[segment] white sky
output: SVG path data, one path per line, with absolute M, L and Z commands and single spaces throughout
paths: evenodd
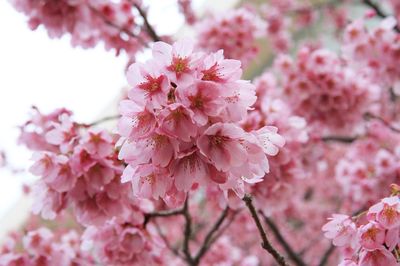
M 9 156 L 12 163 L 18 166 L 27 167 L 31 164 L 29 160 L 31 153 L 16 144 L 18 133 L 16 127 L 24 122 L 28 117 L 30 106 L 35 105 L 45 112 L 49 112 L 58 107 L 65 107 L 73 111 L 78 121 L 89 122 L 95 120 L 118 94 L 125 84 L 124 70 L 126 61 L 124 57 L 115 57 L 112 52 L 106 52 L 101 45 L 93 49 L 85 50 L 78 48 L 71 48 L 68 36 L 59 40 L 49 39 L 45 31 L 41 28 L 36 31 L 30 31 L 26 24 L 26 19 L 23 14 L 16 12 L 7 1 L 0 1 L 0 31 L 1 35 L 0 44 L 0 149 L 5 149 Z M 174 5 L 175 0 L 154 0 L 149 2 L 153 5 L 149 20 L 155 22 L 160 26 L 156 29 L 162 33 L 174 33 L 179 29 L 183 21 L 182 17 L 178 15 Z M 28 175 L 14 176 L 0 169 L 0 219 L 21 195 L 21 184 L 31 179 Z M 194 5 L 200 5 L 204 0 L 197 0 Z

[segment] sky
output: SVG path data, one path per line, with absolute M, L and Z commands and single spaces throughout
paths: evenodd
M 44 29 L 40 28 L 33 32 L 27 27 L 24 15 L 15 11 L 8 1 L 0 1 L 0 150 L 5 150 L 12 165 L 27 168 L 31 165 L 31 152 L 16 144 L 18 133 L 17 126 L 23 124 L 29 117 L 30 106 L 34 105 L 44 112 L 49 112 L 60 107 L 66 107 L 74 112 L 74 116 L 77 121 L 89 123 L 99 118 L 104 111 L 119 94 L 126 84 L 124 73 L 126 58 L 122 57 L 115 57 L 112 52 L 106 52 L 101 45 L 93 49 L 86 50 L 71 47 L 67 35 L 61 39 L 49 39 Z M 174 4 L 176 0 L 149 0 L 152 11 L 149 15 L 149 21 L 158 25 L 157 31 L 162 34 L 168 34 L 178 32 L 184 20 L 178 13 Z M 20 197 L 22 184 L 31 182 L 35 179 L 27 173 L 15 176 L 4 169 L 0 169 L 0 218 L 5 215 Z M 193 2 L 197 6 L 202 4 L 204 0 L 198 0 Z M 147 58 L 145 53 L 140 60 Z

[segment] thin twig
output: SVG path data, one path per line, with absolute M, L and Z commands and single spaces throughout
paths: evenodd
M 149 35 L 155 42 L 160 41 L 161 41 L 161 39 L 157 34 L 154 29 L 149 22 L 147 16 L 146 12 L 137 4 L 134 4 L 134 5 L 143 19 L 144 23 L 145 26 Z
M 125 28 L 119 26 L 105 16 L 98 10 L 95 8 L 91 6 L 88 7 L 97 15 L 101 18 L 102 18 L 105 23 L 111 27 L 112 27 L 128 35 L 128 36 L 138 40 L 139 43 L 146 47 L 148 47 L 148 44 L 139 36 L 135 34 L 131 31 Z
M 227 216 L 228 215 L 229 207 L 226 207 L 223 211 L 220 216 L 205 237 L 202 245 L 198 252 L 194 258 L 194 261 L 195 265 L 198 265 L 201 259 L 206 253 L 210 247 L 213 239 L 214 234 L 217 232 Z
M 158 233 L 160 237 L 161 237 L 165 244 L 168 249 L 175 255 L 179 257 L 184 259 L 181 254 L 180 254 L 178 249 L 172 246 L 170 242 L 167 238 L 162 232 L 160 226 L 155 221 L 155 226 Z
M 378 120 L 386 126 L 393 131 L 397 133 L 400 133 L 400 129 L 397 128 L 391 125 L 392 124 L 382 118 L 371 113 L 367 113 L 364 115 L 365 119 L 374 119 Z
M 253 219 L 254 220 L 259 232 L 262 239 L 261 247 L 271 254 L 277 263 L 282 266 L 289 266 L 284 257 L 273 247 L 268 239 L 265 231 L 258 216 L 257 212 L 252 202 L 252 200 L 251 195 L 246 194 L 243 198 L 243 200 L 246 204 L 246 205 L 250 212 Z
M 217 241 L 220 236 L 227 230 L 234 220 L 237 215 L 240 211 L 241 210 L 237 210 L 232 213 L 230 218 L 226 224 L 222 227 L 221 228 L 217 233 L 212 239 L 210 243 L 211 246 L 216 241 Z
M 276 224 L 272 220 L 262 213 L 260 214 L 263 216 L 264 220 L 271 230 L 277 240 L 282 246 L 288 255 L 290 259 L 292 259 L 295 264 L 299 266 L 306 266 L 306 265 L 299 255 L 293 250 L 289 243 L 285 240 Z
M 189 204 L 189 196 L 188 194 L 184 203 L 183 211 L 183 215 L 185 219 L 185 228 L 184 233 L 183 248 L 183 252 L 185 256 L 187 263 L 192 266 L 195 266 L 193 258 L 190 252 L 189 242 L 192 235 L 192 221 L 188 206 Z
M 327 264 L 328 261 L 330 256 L 334 251 L 335 250 L 335 246 L 331 244 L 330 246 L 325 252 L 319 264 L 317 265 L 322 266 L 323 266 Z
M 146 225 L 150 220 L 151 218 L 160 217 L 167 217 L 179 215 L 183 215 L 184 213 L 184 207 L 179 209 L 174 210 L 158 211 L 160 212 L 147 213 L 146 212 L 145 217 L 143 225 L 146 226 Z
M 96 126 L 96 125 L 106 122 L 113 120 L 116 120 L 121 116 L 117 115 L 114 115 L 110 116 L 104 117 L 89 124 L 83 124 L 83 126 L 88 127 Z
M 356 136 L 323 136 L 325 137 L 321 137 L 321 140 L 325 142 L 338 142 L 347 143 L 351 143 L 358 139 L 360 137 Z
M 371 0 L 363 0 L 362 2 L 369 7 L 375 11 L 376 15 L 377 15 L 382 18 L 386 18 L 388 15 L 381 9 L 379 5 L 375 3 Z M 397 24 L 394 28 L 395 31 L 400 33 L 400 29 L 398 25 Z

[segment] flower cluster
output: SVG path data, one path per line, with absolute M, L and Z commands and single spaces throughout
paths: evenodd
M 178 3 L 180 11 L 182 12 L 184 16 L 186 21 L 189 25 L 193 25 L 197 20 L 197 18 L 195 14 L 194 15 L 194 11 L 192 8 L 192 0 L 178 0 Z
M 295 114 L 305 117 L 308 123 L 322 127 L 321 129 L 335 130 L 353 128 L 357 126 L 362 120 L 363 114 L 368 111 L 371 103 L 376 99 L 377 89 L 370 81 L 360 76 L 353 70 L 342 63 L 341 58 L 332 52 L 322 49 L 312 50 L 306 46 L 298 52 L 296 63 L 289 56 L 282 56 L 277 59 L 276 64 L 279 71 L 282 77 L 282 86 L 284 90 L 284 95 Z
M 400 79 L 399 81 L 400 68 L 397 63 L 400 58 L 400 39 L 397 33 L 392 29 L 396 26 L 396 22 L 393 18 L 389 18 L 370 31 L 366 31 L 364 20 L 358 20 L 347 26 L 344 35 L 343 52 L 348 61 L 356 68 L 360 69 L 364 75 L 369 77 L 372 81 L 386 88 L 392 87 L 396 94 L 400 94 Z
M 224 190 L 243 180 L 251 183 L 259 181 L 269 169 L 267 155 L 275 155 L 284 142 L 274 127 L 265 127 L 245 133 L 238 123 L 247 117 L 247 112 L 256 99 L 254 86 L 248 82 L 240 80 L 241 70 L 239 61 L 224 59 L 222 52 L 207 54 L 194 52 L 191 44 L 185 41 L 180 41 L 171 46 L 163 42 L 155 43 L 153 50 L 154 59 L 143 64 L 137 63 L 131 66 L 127 74 L 131 87 L 127 100 L 123 100 L 120 105 L 121 118 L 119 122 L 119 132 L 125 140 L 121 148 L 119 157 L 129 164 L 124 171 L 123 180 L 132 182 L 135 196 L 158 199 L 173 191 L 186 192 L 200 184 L 221 184 Z
M 5 266 L 12 266 L 16 265 L 20 266 L 43 265 L 60 265 L 64 266 L 75 265 L 83 265 L 92 266 L 96 265 L 94 260 L 88 253 L 81 250 L 80 247 L 81 243 L 80 236 L 76 231 L 71 231 L 63 233 L 54 233 L 48 229 L 43 227 L 38 229 L 27 232 L 24 236 L 15 235 L 8 237 L 0 250 L 0 265 Z
M 208 17 L 203 20 L 197 25 L 198 31 L 198 46 L 206 51 L 213 52 L 223 49 L 225 57 L 240 60 L 244 66 L 254 59 L 259 50 L 256 41 L 258 37 L 262 36 L 264 26 L 262 21 L 253 10 L 241 8 L 240 9 L 229 11 L 221 15 L 221 14 Z
M 400 224 L 400 200 L 398 196 L 383 198 L 380 202 L 370 207 L 366 215 L 366 220 L 362 223 L 358 217 L 350 217 L 346 215 L 335 214 L 323 228 L 326 237 L 333 240 L 334 245 L 343 248 L 343 253 L 344 259 L 340 265 L 354 266 L 359 265 L 383 265 L 398 266 L 396 255 L 398 251 Z
M 34 187 L 32 192 L 35 199 L 33 210 L 36 214 L 41 213 L 44 218 L 53 219 L 62 211 L 70 206 L 74 208 L 78 221 L 83 224 L 99 224 L 116 215 L 122 219 L 135 213 L 138 220 L 143 219 L 143 215 L 132 199 L 129 186 L 119 183 L 123 168 L 123 164 L 117 158 L 117 154 L 114 148 L 115 144 L 115 139 L 105 131 L 88 128 L 71 120 L 71 112 L 63 109 L 44 116 L 36 109 L 33 118 L 22 128 L 20 141 L 24 143 L 29 147 L 37 151 L 33 157 L 34 163 L 30 169 L 31 172 L 41 178 Z
M 379 122 L 374 122 L 369 125 L 367 137 L 356 141 L 352 146 L 348 148 L 335 167 L 335 175 L 336 179 L 342 188 L 346 199 L 345 203 L 351 209 L 355 211 L 360 208 L 370 205 L 386 195 L 384 191 L 376 189 L 378 187 L 387 187 L 391 184 L 400 182 L 398 174 L 400 170 L 400 164 L 398 163 L 400 156 L 400 148 L 398 144 L 400 139 L 398 135 Z
M 49 0 L 11 0 L 16 9 L 24 13 L 28 18 L 28 23 L 31 29 L 35 29 L 41 25 L 45 27 L 50 37 L 55 38 L 59 38 L 66 34 L 71 34 L 71 42 L 73 46 L 80 46 L 84 48 L 94 47 L 98 43 L 103 42 L 107 50 L 114 49 L 118 55 L 120 51 L 125 51 L 128 55 L 133 55 L 143 47 L 143 40 L 150 39 L 145 30 L 141 30 L 136 18 L 132 11 L 133 4 L 140 5 L 142 1 L 130 1 L 126 0 L 114 2 L 115 1 L 98 1 L 80 0 L 76 1 L 66 0 L 55 1 Z
M 162 259 L 164 246 L 160 240 L 158 240 L 156 235 L 150 231 L 145 231 L 141 228 L 129 222 L 119 223 L 115 219 L 111 219 L 101 226 L 96 227 L 92 226 L 88 227 L 83 234 L 82 239 L 82 249 L 88 251 L 92 251 L 95 257 L 105 265 L 127 266 L 132 265 L 164 265 Z

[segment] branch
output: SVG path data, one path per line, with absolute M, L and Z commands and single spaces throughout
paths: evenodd
M 375 3 L 371 0 L 363 0 L 362 2 L 369 7 L 375 11 L 376 15 L 377 15 L 382 18 L 386 18 L 388 15 L 381 9 L 379 5 Z M 397 24 L 394 28 L 395 31 L 399 33 L 400 33 L 400 29 Z
M 370 119 L 374 119 L 378 120 L 384 124 L 386 126 L 393 131 L 397 133 L 400 133 L 400 129 L 397 128 L 393 126 L 387 121 L 382 118 L 371 113 L 366 113 L 364 116 L 366 120 Z
M 277 240 L 282 246 L 288 255 L 293 261 L 296 265 L 301 266 L 306 266 L 306 265 L 299 255 L 295 252 L 289 244 L 284 238 L 280 232 L 276 224 L 272 220 L 262 213 L 261 213 L 266 223 L 269 227 Z
M 189 199 L 189 195 L 187 195 L 187 197 L 185 201 L 183 209 L 183 213 L 185 220 L 184 240 L 183 241 L 183 252 L 185 256 L 187 263 L 192 266 L 196 266 L 196 265 L 190 252 L 189 241 L 191 237 L 192 233 L 192 225 L 191 227 L 192 220 L 189 211 L 188 205 Z
M 329 248 L 327 249 L 322 258 L 319 264 L 317 265 L 322 266 L 326 265 L 328 261 L 331 254 L 333 254 L 334 250 L 335 250 L 335 246 L 331 244 Z
M 144 225 L 144 228 L 150 220 L 151 218 L 160 217 L 166 217 L 180 215 L 184 214 L 184 209 L 185 207 L 182 208 L 174 210 L 158 211 L 160 212 L 147 213 L 144 215 L 145 217 L 143 225 Z
M 325 136 L 320 138 L 322 139 L 321 140 L 325 142 L 338 142 L 347 143 L 351 143 L 358 139 L 360 137 L 356 136 Z
M 86 127 L 90 127 L 95 126 L 104 122 L 107 122 L 112 120 L 116 120 L 121 116 L 117 115 L 112 115 L 114 116 L 110 116 L 104 117 L 89 124 L 82 124 L 82 126 Z
M 181 258 L 183 258 L 181 254 L 180 255 L 179 250 L 172 246 L 168 239 L 167 238 L 162 232 L 161 229 L 157 223 L 155 223 L 155 226 L 158 233 L 160 237 L 161 237 L 165 244 L 168 249 L 175 255 Z
M 154 29 L 149 22 L 147 16 L 146 12 L 142 9 L 141 8 L 138 4 L 132 4 L 135 6 L 139 13 L 142 18 L 143 18 L 145 27 L 146 27 L 147 31 L 150 36 L 155 42 L 160 41 L 161 41 L 161 39 L 157 34 Z
M 111 27 L 112 27 L 120 31 L 121 32 L 123 32 L 129 36 L 138 40 L 139 43 L 146 47 L 148 47 L 148 44 L 139 36 L 135 34 L 129 30 L 125 28 L 119 26 L 102 14 L 100 11 L 93 7 L 89 5 L 89 8 L 97 15 L 101 18 L 102 18 L 105 23 Z
M 261 245 L 263 249 L 267 250 L 273 257 L 278 264 L 282 266 L 289 266 L 285 259 L 271 244 L 268 239 L 264 229 L 259 218 L 257 214 L 257 212 L 253 204 L 252 205 L 252 200 L 251 195 L 246 194 L 243 198 L 243 200 L 246 204 L 246 205 L 250 212 L 252 217 L 255 222 L 259 232 L 262 239 L 262 241 Z
M 198 252 L 194 258 L 194 261 L 195 265 L 199 265 L 200 260 L 206 253 L 210 247 L 213 242 L 213 237 L 216 232 L 217 232 L 227 216 L 228 215 L 229 207 L 226 207 L 216 222 L 207 234 L 201 247 Z

